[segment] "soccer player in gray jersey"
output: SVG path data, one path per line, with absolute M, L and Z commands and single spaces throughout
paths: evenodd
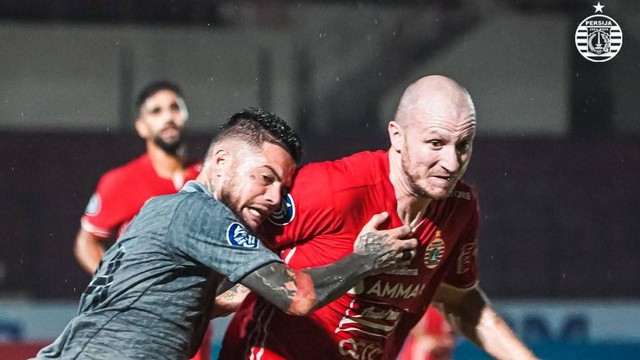
M 266 249 L 254 235 L 259 225 L 273 213 L 292 181 L 296 165 L 301 158 L 301 145 L 295 132 L 280 118 L 256 108 L 233 115 L 222 128 L 208 150 L 203 170 L 197 179 L 188 183 L 178 194 L 155 197 L 146 204 L 114 246 L 106 252 L 91 282 L 81 297 L 78 315 L 72 319 L 57 339 L 38 353 L 37 359 L 188 359 L 197 349 L 212 315 L 223 312 L 215 309 L 214 300 L 234 283 L 244 285 L 289 314 L 304 315 L 336 298 L 366 276 L 406 264 L 415 253 L 417 242 L 408 226 L 383 231 L 375 229 L 386 220 L 386 213 L 375 215 L 358 236 L 353 253 L 329 266 L 297 270 L 287 267 L 277 255 Z

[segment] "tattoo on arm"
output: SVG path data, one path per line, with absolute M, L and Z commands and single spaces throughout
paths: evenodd
M 370 232 L 360 236 L 358 241 L 356 243 L 354 252 L 361 255 L 368 256 L 378 255 L 374 258 L 376 263 L 376 268 L 384 267 L 386 264 L 391 265 L 395 264 L 396 260 L 395 257 L 396 253 L 389 238 L 389 235 L 375 232 Z
M 244 286 L 240 284 L 236 284 L 231 288 L 219 295 L 215 298 L 215 305 L 211 315 L 213 318 L 222 316 L 226 316 L 236 311 L 240 306 L 250 291 L 249 289 Z
M 241 284 L 237 284 L 219 296 L 220 299 L 227 302 L 231 302 L 239 298 L 240 297 L 243 299 L 250 291 L 249 289 Z
M 260 268 L 245 277 L 242 281 L 242 283 L 265 298 L 267 300 L 282 310 L 287 311 L 289 310 L 300 289 L 296 282 L 296 272 L 282 263 L 271 263 Z
M 330 265 L 298 270 L 293 270 L 282 263 L 274 263 L 266 265 L 248 275 L 240 282 L 260 295 L 266 300 L 281 310 L 294 315 L 306 315 L 315 309 L 324 305 L 343 294 L 358 281 L 365 277 L 371 268 L 370 257 L 363 256 L 358 254 L 352 254 Z

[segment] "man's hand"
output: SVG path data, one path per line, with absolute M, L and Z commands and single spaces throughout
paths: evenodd
M 387 270 L 391 268 L 397 268 L 406 266 L 415 255 L 418 244 L 417 239 L 410 237 L 413 235 L 410 227 L 406 225 L 397 228 L 386 230 L 377 230 L 388 218 L 388 212 L 375 214 L 367 224 L 362 229 L 354 245 L 354 253 L 361 255 L 373 257 L 374 263 L 374 271 L 380 271 Z

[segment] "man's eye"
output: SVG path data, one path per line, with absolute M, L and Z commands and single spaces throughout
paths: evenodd
M 469 151 L 471 146 L 471 142 L 467 141 L 466 141 L 459 143 L 457 146 L 459 152 L 467 152 Z
M 276 180 L 271 176 L 267 175 L 263 175 L 262 178 L 263 182 L 266 184 L 271 184 Z
M 441 141 L 437 140 L 432 140 L 428 141 L 428 143 L 431 147 L 436 148 L 440 148 L 444 145 L 443 144 Z

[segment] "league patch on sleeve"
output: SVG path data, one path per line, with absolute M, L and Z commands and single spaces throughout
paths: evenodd
M 258 239 L 247 232 L 243 225 L 239 223 L 235 222 L 228 226 L 226 233 L 227 242 L 232 246 L 248 248 L 258 248 Z
M 278 209 L 276 209 L 272 215 L 267 219 L 273 224 L 279 226 L 283 226 L 289 224 L 294 219 L 296 210 L 295 208 L 295 204 L 291 195 L 287 193 L 287 195 L 281 203 Z
M 95 193 L 94 193 L 90 199 L 85 210 L 85 214 L 88 216 L 93 216 L 97 215 L 100 211 L 101 207 L 101 198 L 99 194 Z

